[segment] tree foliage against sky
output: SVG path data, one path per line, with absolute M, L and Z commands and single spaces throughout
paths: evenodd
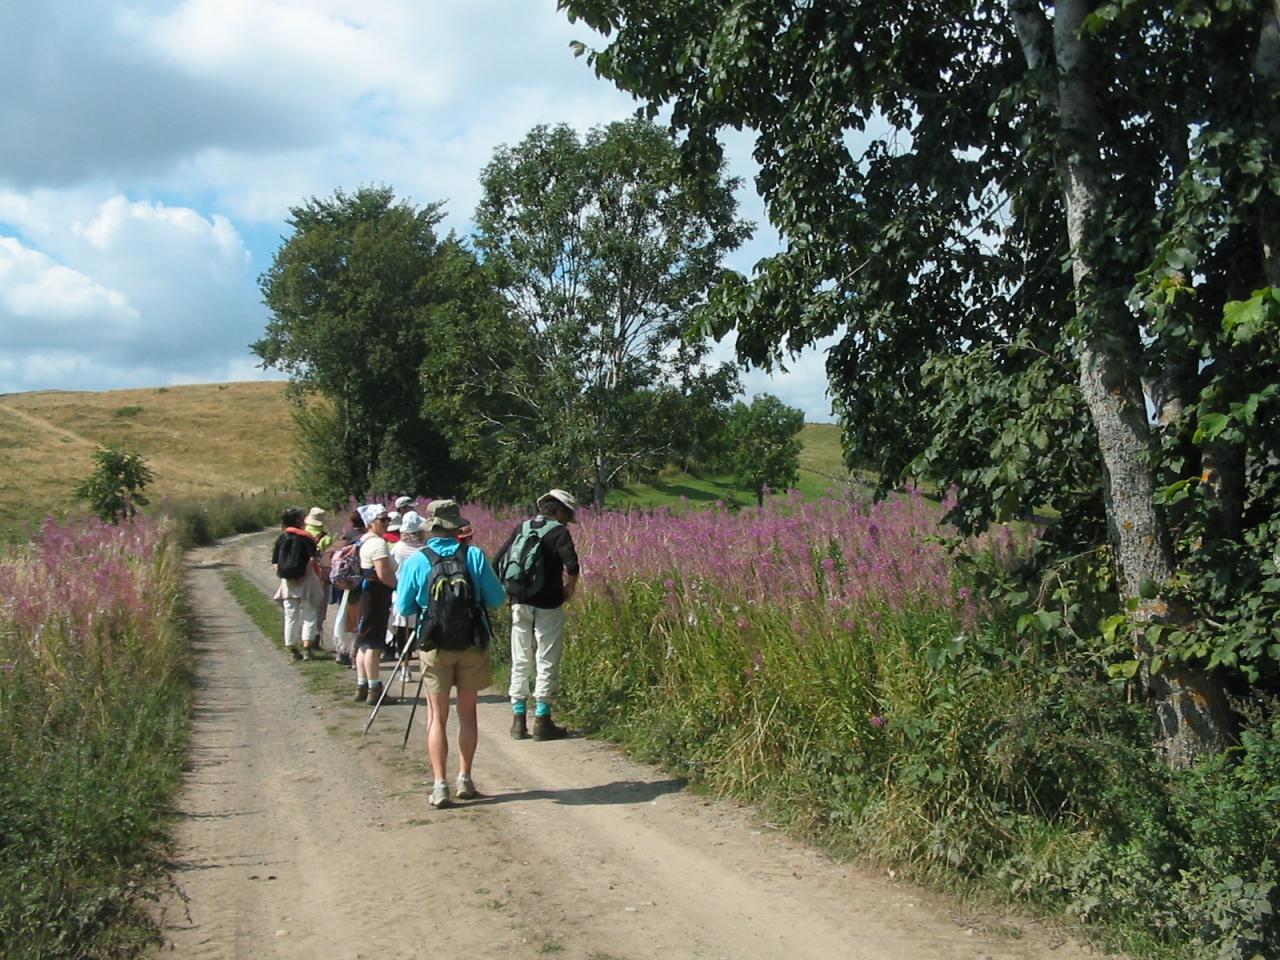
M 289 235 L 261 279 L 264 300 L 273 313 L 264 337 L 251 347 L 265 365 L 287 372 L 302 392 L 319 391 L 331 406 L 300 411 L 299 436 L 309 446 L 308 463 L 326 458 L 333 468 L 313 494 L 359 495 L 371 490 L 449 490 L 463 478 L 440 429 L 423 415 L 424 385 L 419 373 L 435 341 L 465 335 L 473 317 L 482 317 L 492 300 L 473 257 L 453 236 L 439 239 L 435 229 L 442 217 L 440 203 L 419 207 L 395 198 L 390 187 L 363 187 L 351 194 L 338 189 L 329 199 L 312 198 L 291 210 Z M 313 472 L 301 482 L 314 481 L 319 474 Z
M 1265 288 L 1280 285 L 1277 143 L 1280 130 L 1280 31 L 1274 2 L 1188 0 L 1172 3 L 1005 0 L 881 3 L 852 0 L 639 0 L 562 0 L 561 6 L 609 38 L 590 58 L 597 71 L 670 116 L 692 169 L 714 168 L 722 156 L 716 135 L 727 128 L 755 130 L 759 188 L 785 249 L 760 263 L 753 278 L 722 282 L 704 319 L 716 332 L 737 328 L 742 358 L 767 363 L 835 331 L 843 335 L 827 362 L 851 460 L 880 471 L 888 484 L 912 473 L 958 489 L 953 519 L 971 530 L 1048 505 L 1063 518 L 1047 532 L 1027 598 L 1045 604 L 1067 637 L 1096 637 L 1108 609 L 1133 618 L 1133 664 L 1156 703 L 1157 742 L 1175 764 L 1227 742 L 1222 684 L 1275 679 L 1280 658 L 1280 586 L 1271 552 L 1280 532 L 1277 307 Z
M 488 451 L 483 459 L 502 465 L 499 473 L 529 485 L 575 485 L 601 504 L 605 491 L 629 474 L 660 468 L 680 449 L 677 425 L 690 405 L 725 404 L 738 389 L 735 369 L 706 365 L 707 340 L 691 334 L 690 316 L 710 285 L 725 273 L 720 260 L 749 236 L 750 226 L 737 218 L 734 185 L 714 163 L 702 177 L 684 178 L 675 146 L 665 132 L 649 122 L 633 121 L 594 129 L 582 137 L 566 125 L 536 127 L 516 146 L 500 148 L 482 176 L 483 197 L 476 214 L 476 246 L 507 303 L 507 317 L 476 329 L 478 348 L 469 355 L 437 355 L 435 362 L 466 376 L 465 408 L 474 413 L 470 449 Z

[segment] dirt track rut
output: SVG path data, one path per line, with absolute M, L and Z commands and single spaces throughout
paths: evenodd
M 829 859 L 753 821 L 749 810 L 692 794 L 659 770 L 632 762 L 608 745 L 576 738 L 552 743 L 514 742 L 505 735 L 510 713 L 498 690 L 482 698 L 476 780 L 483 797 L 451 810 L 433 811 L 426 803 L 425 733 L 419 708 L 408 751 L 400 751 L 409 705 L 382 710 L 368 739 L 358 736 L 367 714 L 355 704 L 308 691 L 302 672 L 266 641 L 224 588 L 223 570 L 241 566 L 265 588 L 273 586 L 260 535 L 192 553 L 188 577 L 198 622 L 198 688 L 190 770 L 180 802 L 174 873 L 189 902 L 165 904 L 165 956 L 200 958 L 377 958 L 383 960 L 440 955 L 568 960 L 886 958 L 1022 960 L 1049 956 L 1073 960 L 1092 954 L 1031 923 L 975 916 L 948 900 Z M 338 671 L 330 662 L 302 669 Z

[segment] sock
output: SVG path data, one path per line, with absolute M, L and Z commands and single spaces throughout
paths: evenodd
M 525 699 L 514 699 L 512 702 L 512 710 L 514 715 L 523 716 L 527 713 L 527 704 Z
M 544 700 L 538 700 L 535 709 L 535 717 L 549 717 L 551 714 L 551 708 L 549 702 Z
M 434 787 L 440 787 L 442 786 L 447 787 L 447 780 L 435 780 L 434 783 Z
M 357 678 L 357 687 L 363 687 L 368 686 L 368 681 L 364 678 Z

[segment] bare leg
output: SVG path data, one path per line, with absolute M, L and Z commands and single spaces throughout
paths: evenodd
M 478 692 L 458 689 L 457 694 L 457 708 L 459 719 L 459 728 L 460 774 L 470 775 L 478 740 L 477 705 Z
M 379 667 L 381 651 L 373 648 L 367 648 L 360 651 L 359 656 L 358 677 L 362 673 L 371 685 L 379 682 Z
M 447 733 L 450 693 L 448 691 L 441 693 L 429 693 L 427 699 L 429 707 L 429 719 L 427 737 L 428 754 L 432 768 L 434 780 L 438 782 L 445 781 L 448 750 Z

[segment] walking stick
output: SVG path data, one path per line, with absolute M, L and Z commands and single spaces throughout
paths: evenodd
M 406 749 L 416 710 L 418 704 L 418 700 L 421 695 L 423 686 L 425 679 L 425 671 L 423 671 L 420 677 L 419 682 L 409 716 L 402 744 L 402 750 Z
M 404 648 L 392 671 L 387 683 L 383 685 L 377 702 L 374 706 L 362 732 L 362 737 L 366 735 L 372 724 L 384 699 L 388 693 L 396 671 L 401 669 L 405 659 L 413 648 L 414 644 L 406 643 Z

